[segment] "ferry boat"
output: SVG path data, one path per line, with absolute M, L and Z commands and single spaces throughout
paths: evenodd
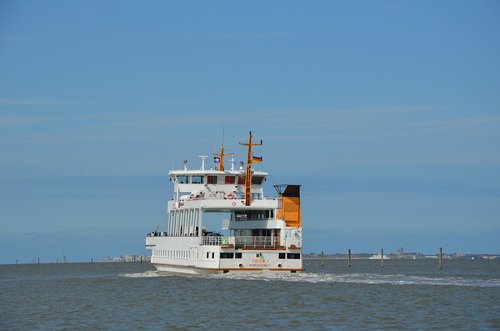
M 240 144 L 248 147 L 246 170 L 242 161 L 237 170 L 233 153 L 224 154 L 224 148 L 222 143 L 219 153 L 214 155 L 215 168 L 205 169 L 205 159 L 209 156 L 201 156 L 201 169 L 188 169 L 186 160 L 183 169 L 170 171 L 169 175 L 173 186 L 173 197 L 168 203 L 168 220 L 167 231 L 156 231 L 146 234 L 146 248 L 152 251 L 151 262 L 158 271 L 195 274 L 274 271 L 293 273 L 303 271 L 302 254 L 302 222 L 300 200 L 300 185 L 274 185 L 278 195 L 268 198 L 264 193 L 264 184 L 269 173 L 253 170 L 252 164 L 263 161 L 261 157 L 253 156 L 252 147 L 262 145 L 262 141 L 254 144 L 251 131 L 247 142 Z M 220 220 L 220 229 L 216 230 L 207 227 L 204 221 L 209 219 L 210 213 L 222 213 L 228 217 Z M 223 162 L 226 156 L 231 156 L 231 169 L 226 169 Z

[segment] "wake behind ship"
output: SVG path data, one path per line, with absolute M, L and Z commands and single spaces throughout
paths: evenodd
M 248 147 L 247 169 L 234 167 L 234 154 L 225 154 L 222 145 L 220 153 L 214 155 L 218 165 L 217 169 L 205 169 L 205 156 L 201 156 L 202 164 L 199 170 L 188 169 L 186 162 L 183 170 L 171 170 L 169 174 L 173 187 L 173 198 L 168 203 L 168 224 L 166 232 L 155 231 L 147 234 L 145 247 L 152 250 L 151 262 L 159 271 L 189 273 L 220 273 L 267 270 L 292 273 L 302 271 L 302 222 L 300 202 L 300 185 L 275 185 L 277 197 L 265 197 L 263 185 L 268 173 L 254 170 L 251 165 L 263 159 L 252 155 L 252 147 L 260 145 L 252 142 L 252 133 L 250 132 L 248 143 L 239 143 Z M 226 213 L 231 217 L 221 220 L 221 229 L 229 233 L 228 237 L 216 232 L 207 230 L 204 224 L 204 218 L 209 212 Z M 224 159 L 227 155 L 232 157 L 231 170 L 224 169 Z

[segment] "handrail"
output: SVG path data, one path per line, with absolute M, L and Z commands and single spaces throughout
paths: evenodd
M 227 245 L 231 243 L 231 237 L 213 236 L 203 236 L 200 241 L 200 245 L 216 246 Z
M 243 248 L 252 247 L 275 248 L 280 245 L 280 241 L 278 237 L 268 236 L 238 236 L 234 237 L 212 236 L 204 236 L 200 238 L 200 245 L 219 246 L 233 244 L 239 247 L 245 247 Z
M 235 237 L 235 242 L 236 246 L 249 247 L 258 247 L 271 248 L 275 248 L 280 245 L 279 244 L 279 238 L 271 236 L 239 236 Z
M 219 236 L 205 236 L 201 237 L 201 245 L 218 246 L 222 245 L 221 244 L 221 237 Z

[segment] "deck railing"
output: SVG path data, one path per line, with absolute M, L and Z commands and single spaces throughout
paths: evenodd
M 237 247 L 250 248 L 254 247 L 265 248 L 275 248 L 280 245 L 279 242 L 279 238 L 274 237 L 270 236 L 238 236 L 234 237 L 212 236 L 202 236 L 201 239 L 201 245 L 218 246 L 234 244 Z
M 216 246 L 227 245 L 231 243 L 231 237 L 215 236 L 205 236 L 201 237 L 201 245 Z
M 251 248 L 252 247 L 275 248 L 279 245 L 279 239 L 275 237 L 269 236 L 236 236 L 235 239 L 235 243 L 237 247 Z

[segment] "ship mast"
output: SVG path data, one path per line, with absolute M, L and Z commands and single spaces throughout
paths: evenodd
M 227 156 L 234 156 L 234 153 L 232 153 L 224 154 L 224 147 L 222 143 L 221 145 L 219 154 L 214 154 L 215 157 L 219 157 L 220 162 L 219 169 L 220 171 L 224 171 L 225 167 L 224 166 L 224 157 Z
M 250 206 L 251 204 L 251 195 L 252 173 L 252 165 L 253 161 L 252 146 L 258 146 L 262 145 L 262 140 L 257 144 L 252 143 L 252 132 L 250 131 L 249 135 L 249 139 L 248 143 L 241 143 L 240 141 L 240 145 L 248 146 L 247 162 L 247 166 L 245 180 L 245 206 Z
M 224 128 L 223 126 L 222 141 L 219 154 L 214 154 L 214 157 L 218 157 L 219 159 L 220 164 L 219 165 L 219 171 L 223 171 L 225 170 L 224 161 L 224 157 L 227 156 L 233 156 L 234 158 L 234 153 L 232 153 L 224 154 Z

